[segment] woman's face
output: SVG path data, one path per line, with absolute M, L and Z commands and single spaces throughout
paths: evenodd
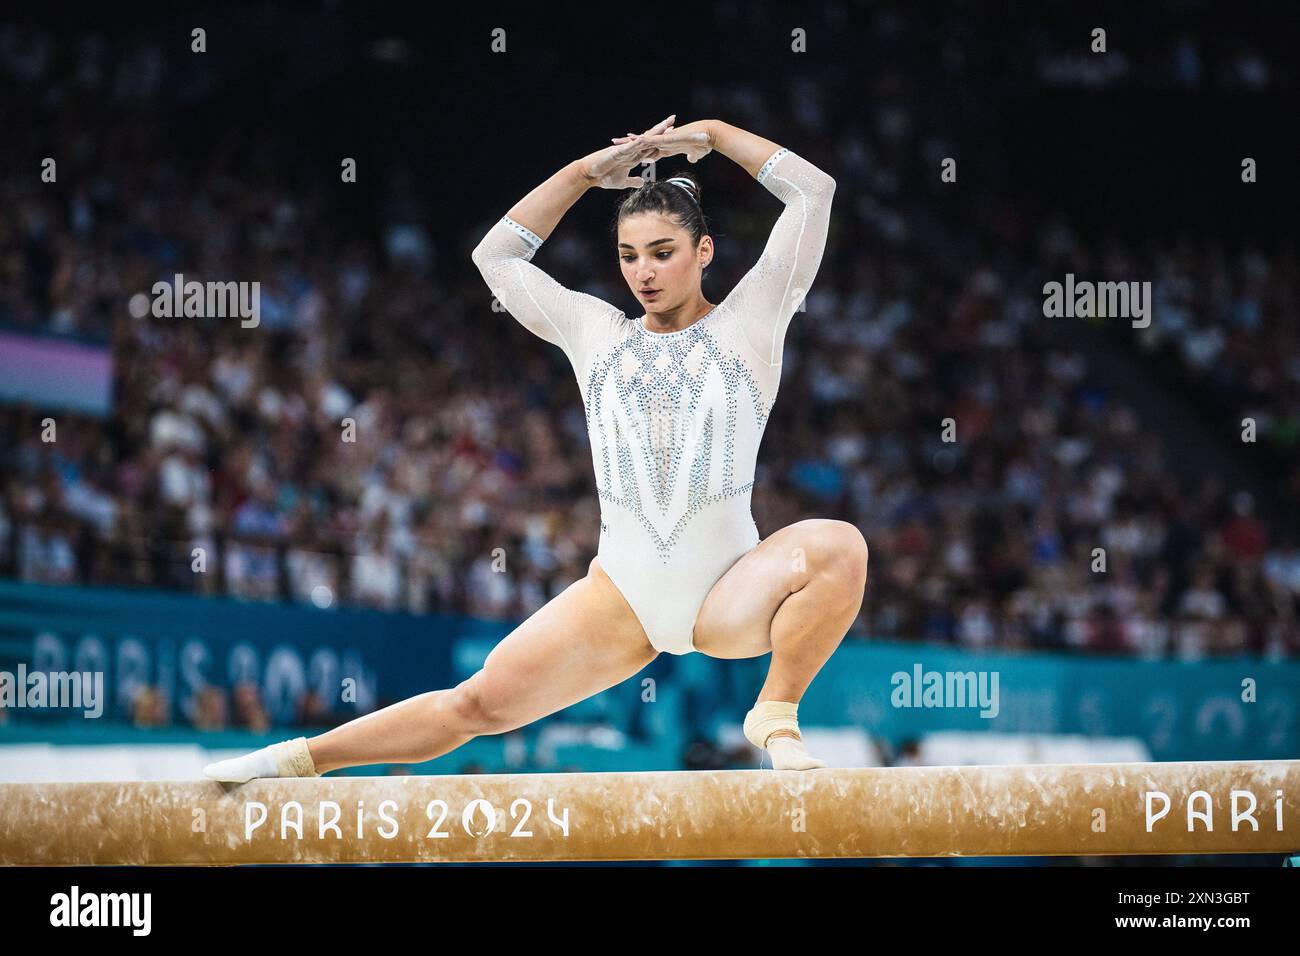
M 622 220 L 618 227 L 618 254 L 625 281 L 649 314 L 669 311 L 693 302 L 699 297 L 703 269 L 712 260 L 713 248 L 711 237 L 703 236 L 698 247 L 694 247 L 689 233 L 670 218 L 658 213 L 638 213 Z

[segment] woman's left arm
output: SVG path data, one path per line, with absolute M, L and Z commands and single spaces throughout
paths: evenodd
M 704 120 L 700 124 L 710 135 L 711 147 L 744 167 L 757 181 L 781 200 L 785 207 L 773 229 L 760 258 L 723 302 L 739 318 L 749 343 L 759 357 L 773 367 L 781 363 L 785 332 L 794 313 L 800 309 L 819 268 L 827 236 L 835 179 L 795 153 L 768 140 L 718 120 Z

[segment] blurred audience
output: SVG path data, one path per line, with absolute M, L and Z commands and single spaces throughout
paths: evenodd
M 251 600 L 517 618 L 530 614 L 584 573 L 598 543 L 599 514 L 581 401 L 567 361 L 493 308 L 467 253 L 500 211 L 465 229 L 462 249 L 438 249 L 409 215 L 377 236 L 340 228 L 315 182 L 279 183 L 221 153 L 188 164 L 168 159 L 167 134 L 137 103 L 158 95 L 163 68 L 142 52 L 114 69 L 92 42 L 74 64 L 41 54 L 41 36 L 6 26 L 0 33 L 0 66 L 10 86 L 64 91 L 56 122 L 68 138 L 57 191 L 28 175 L 0 178 L 0 325 L 107 341 L 115 358 L 114 413 L 106 420 L 59 412 L 58 442 L 40 441 L 41 409 L 0 406 L 0 573 L 36 583 L 166 587 Z M 1177 479 L 1159 433 L 1094 379 L 1084 356 L 1044 337 L 1041 300 L 1019 269 L 1058 269 L 1069 252 L 1132 263 L 1125 251 L 1044 224 L 1036 263 L 993 254 L 956 274 L 904 238 L 924 196 L 901 188 L 934 151 L 913 108 L 885 93 L 871 124 L 837 122 L 815 88 L 801 86 L 788 114 L 744 88 L 701 91 L 697 112 L 730 114 L 763 130 L 798 126 L 802 153 L 828 158 L 842 184 L 830 250 L 788 340 L 782 388 L 760 457 L 753 507 L 762 534 L 809 516 L 839 516 L 860 526 L 873 553 L 866 602 L 850 636 L 1165 657 L 1300 652 L 1300 549 L 1244 489 Z M 1296 256 L 1255 250 L 1235 260 L 1210 243 L 1154 252 L 1159 314 L 1143 347 L 1170 350 L 1212 403 L 1258 417 L 1265 440 L 1293 450 L 1300 441 L 1300 364 L 1295 346 Z M 136 318 L 127 303 L 178 271 L 191 280 L 261 281 L 261 325 L 245 330 L 237 318 Z M 567 286 L 630 303 L 603 239 L 570 231 L 547 246 L 537 261 Z M 771 224 L 738 188 L 726 192 L 729 220 L 704 291 L 717 302 L 757 257 Z M 1268 55 L 1243 47 L 1204 80 L 1195 37 L 1169 36 L 1171 84 L 1268 85 Z M 265 728 L 266 714 L 254 692 L 207 689 L 192 718 L 197 726 Z M 1049 34 L 1033 35 L 1041 82 L 1068 82 L 1074 68 Z M 946 20 L 949 70 L 962 71 L 961 33 Z M 1078 75 L 1083 84 L 1122 84 L 1132 63 L 1110 76 Z M 147 724 L 156 706 L 143 694 L 136 720 Z M 311 723 L 320 703 L 303 700 L 301 722 Z M 393 210 L 409 209 L 410 199 L 395 185 Z

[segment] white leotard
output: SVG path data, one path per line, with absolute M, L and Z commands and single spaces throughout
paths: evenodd
M 767 160 L 756 179 L 785 204 L 760 258 L 726 298 L 709 313 L 682 331 L 657 334 L 597 297 L 564 288 L 530 261 L 543 240 L 506 216 L 496 223 L 473 252 L 473 260 L 498 301 L 527 329 L 561 348 L 572 363 L 582 392 L 601 508 L 600 564 L 633 608 L 655 649 L 676 654 L 693 652 L 693 626 L 701 605 L 715 582 L 760 539 L 749 509 L 758 448 L 778 389 L 785 332 L 813 281 L 823 254 L 835 181 L 792 151 L 780 148 Z

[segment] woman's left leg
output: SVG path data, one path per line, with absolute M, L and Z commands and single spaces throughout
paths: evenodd
M 702 607 L 694 628 L 694 647 L 701 652 L 717 658 L 749 658 L 772 652 L 769 674 L 758 696 L 755 712 L 788 727 L 774 730 L 764 738 L 784 737 L 799 738 L 794 726 L 794 708 L 822 666 L 838 646 L 862 606 L 867 571 L 868 549 L 861 532 L 851 523 L 828 519 L 812 519 L 794 523 L 772 534 L 739 559 L 712 588 Z

